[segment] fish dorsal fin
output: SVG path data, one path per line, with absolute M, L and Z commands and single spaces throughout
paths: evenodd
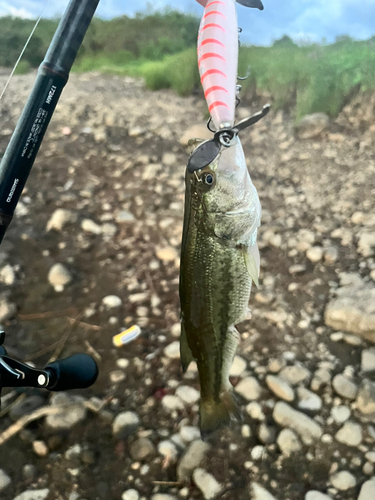
M 257 287 L 259 287 L 259 281 L 260 263 L 260 259 L 259 250 L 257 244 L 247 247 L 243 247 L 244 258 L 245 262 L 246 268 L 251 278 Z

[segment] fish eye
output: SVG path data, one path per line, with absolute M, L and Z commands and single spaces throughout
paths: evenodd
M 209 173 L 204 176 L 204 182 L 207 186 L 211 186 L 213 184 L 214 180 L 214 176 L 211 174 Z

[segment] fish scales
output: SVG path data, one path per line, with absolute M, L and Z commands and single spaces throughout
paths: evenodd
M 258 196 L 249 176 L 239 139 L 235 137 L 233 146 L 224 149 L 209 167 L 196 174 L 186 174 L 186 192 L 183 236 L 181 253 L 180 292 L 182 325 L 181 344 L 181 358 L 184 371 L 192 359 L 196 359 L 199 372 L 201 388 L 200 423 L 203 436 L 229 422 L 231 414 L 238 414 L 232 393 L 232 387 L 229 381 L 229 371 L 240 339 L 235 325 L 246 318 L 252 280 L 256 280 L 254 273 L 259 272 L 259 258 L 256 245 L 256 232 L 260 222 L 260 205 Z M 206 187 L 202 179 L 209 174 L 214 178 L 214 185 Z

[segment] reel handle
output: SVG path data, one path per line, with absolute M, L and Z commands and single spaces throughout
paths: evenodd
M 81 353 L 82 354 L 76 354 L 61 360 L 57 360 L 47 365 L 44 370 L 50 373 L 51 376 L 48 384 L 46 388 L 53 391 L 63 391 L 73 389 L 81 389 L 90 387 L 96 380 L 98 376 L 98 367 L 94 359 L 89 355 Z

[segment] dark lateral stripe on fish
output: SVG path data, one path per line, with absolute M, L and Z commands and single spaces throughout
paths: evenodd
M 206 97 L 213 91 L 221 90 L 227 93 L 228 93 L 228 90 L 225 88 L 221 86 L 210 86 L 206 91 L 204 95 Z
M 200 66 L 201 62 L 209 58 L 218 58 L 224 61 L 225 61 L 225 58 L 221 55 L 216 53 L 210 52 L 211 53 L 207 53 L 200 57 L 198 61 L 198 66 Z
M 221 16 L 225 18 L 226 17 L 222 12 L 215 10 L 214 11 L 210 11 L 206 13 L 203 17 L 203 19 L 204 19 L 210 16 L 211 15 L 216 14 Z
M 201 28 L 201 32 L 209 28 L 218 28 L 225 32 L 225 31 L 224 27 L 219 24 L 215 23 L 208 23 Z
M 198 49 L 204 45 L 211 43 L 220 45 L 221 46 L 224 48 L 225 48 L 225 46 L 222 42 L 217 39 L 213 38 L 209 38 L 204 40 L 199 44 Z
M 221 101 L 216 101 L 212 103 L 209 107 L 209 111 L 211 112 L 213 108 L 217 107 L 218 106 L 223 106 L 229 109 L 229 106 L 225 103 Z
M 212 74 L 220 74 L 226 78 L 228 76 L 225 73 L 217 69 L 209 69 L 211 70 L 207 70 L 201 77 L 201 81 L 203 84 L 203 80 L 208 76 Z

